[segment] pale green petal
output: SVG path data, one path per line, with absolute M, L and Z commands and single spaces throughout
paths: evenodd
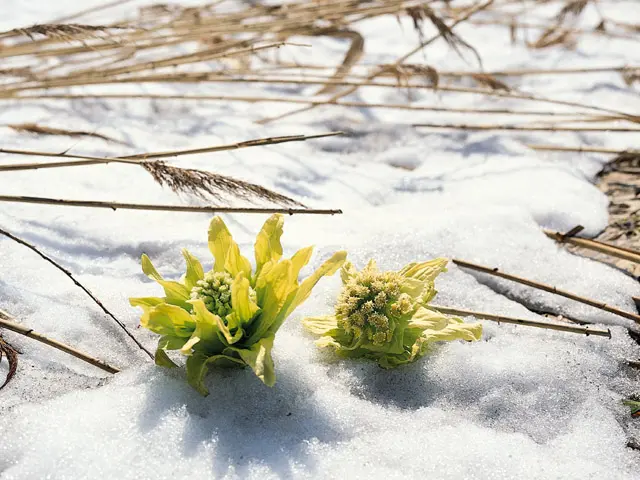
M 255 247 L 256 273 L 259 273 L 265 263 L 270 261 L 277 262 L 282 256 L 283 251 L 280 239 L 283 233 L 284 217 L 280 214 L 275 214 L 267 219 L 256 238 Z
M 251 275 L 251 265 L 248 259 L 241 255 L 238 245 L 233 241 L 232 241 L 229 248 L 225 265 L 225 269 L 234 277 L 239 273 L 243 273 L 249 279 Z
M 143 272 L 150 278 L 154 280 L 161 285 L 164 289 L 166 297 L 166 302 L 176 305 L 179 305 L 185 308 L 189 306 L 186 303 L 189 297 L 190 292 L 185 285 L 178 282 L 165 280 L 157 271 L 149 258 L 146 254 L 143 254 L 141 260 Z
M 309 246 L 311 247 L 306 247 L 299 250 L 293 255 L 291 259 L 293 270 L 293 275 L 297 282 L 300 270 L 307 265 L 311 258 L 313 251 L 314 246 Z
M 190 254 L 187 249 L 183 249 L 182 253 L 185 259 L 186 265 L 186 273 L 184 278 L 185 286 L 190 290 L 196 285 L 197 281 L 204 279 L 204 273 L 203 268 L 200 262 L 197 258 Z
M 273 267 L 265 276 L 265 282 L 262 293 L 258 292 L 259 304 L 263 310 L 252 326 L 252 332 L 247 342 L 249 344 L 256 342 L 263 337 L 276 321 L 292 291 L 296 289 L 296 280 L 293 276 L 293 269 L 291 260 L 284 260 Z
M 342 283 L 345 284 L 357 273 L 357 271 L 355 267 L 351 261 L 346 261 L 343 265 L 340 272 Z
M 431 283 L 434 282 L 436 277 L 441 273 L 447 271 L 446 266 L 449 260 L 445 258 L 436 258 L 436 259 L 425 262 L 409 264 L 397 273 L 409 278 L 414 278 L 423 282 Z
M 325 316 L 307 317 L 302 320 L 303 326 L 310 332 L 317 335 L 325 335 L 329 333 L 329 332 L 338 328 L 337 320 L 335 316 L 331 315 L 327 315 Z
M 450 318 L 440 312 L 422 307 L 420 306 L 409 321 L 407 327 L 410 328 L 433 329 L 440 329 L 446 327 L 450 322 Z
M 260 310 L 258 306 L 250 297 L 250 283 L 243 273 L 239 273 L 235 278 L 231 288 L 232 296 L 231 298 L 233 311 L 235 315 L 235 319 L 239 328 L 244 328 L 244 326 L 249 324 Z
M 257 377 L 270 387 L 275 384 L 275 372 L 273 360 L 271 354 L 274 340 L 274 336 L 269 336 L 259 340 L 248 349 L 234 349 L 240 356 L 244 360 L 247 365 L 251 367 Z
M 208 232 L 208 242 L 209 248 L 214 258 L 214 272 L 224 271 L 226 263 L 228 252 L 233 242 L 232 236 L 222 218 L 216 215 L 211 221 Z
M 405 277 L 402 282 L 401 291 L 402 293 L 406 293 L 414 299 L 416 299 L 422 295 L 428 285 L 424 282 L 413 278 L 407 278 Z
M 186 360 L 186 373 L 188 383 L 200 393 L 204 396 L 209 395 L 209 391 L 204 384 L 204 379 L 208 371 L 209 365 L 220 361 L 227 362 L 233 362 L 239 364 L 240 366 L 244 365 L 244 361 L 221 354 L 219 355 L 208 356 L 199 352 L 196 352 Z
M 370 259 L 364 269 L 367 270 L 378 270 L 377 263 L 374 259 Z
M 324 348 L 331 347 L 339 349 L 343 346 L 338 342 L 331 336 L 327 335 L 328 336 L 323 336 L 318 339 L 314 342 L 319 348 Z
M 322 277 L 332 275 L 342 266 L 346 259 L 347 253 L 346 251 L 338 251 L 330 259 L 325 262 L 314 272 L 301 283 L 293 298 L 291 300 L 282 314 L 281 323 L 285 319 L 300 305 L 309 297 L 313 288 Z

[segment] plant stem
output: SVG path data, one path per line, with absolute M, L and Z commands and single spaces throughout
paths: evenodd
M 116 318 L 94 294 L 87 288 L 75 279 L 72 273 L 68 270 L 40 251 L 37 247 L 26 241 L 1 228 L 0 229 L 0 234 L 5 236 L 18 243 L 32 250 L 42 258 L 62 272 L 77 286 L 82 290 L 99 306 L 102 311 L 115 321 L 118 325 L 132 341 L 152 359 L 154 358 L 153 354 L 142 345 L 133 335 L 121 321 Z
M 598 329 L 587 327 L 557 324 L 556 323 L 531 320 L 504 316 L 455 308 L 436 305 L 429 305 L 442 313 L 452 315 L 469 316 L 473 316 L 479 319 L 487 320 L 502 323 L 506 323 L 539 328 L 548 329 L 573 333 L 589 335 L 603 336 L 611 338 L 611 334 L 609 330 Z
M 119 369 L 110 365 L 103 361 L 86 354 L 72 347 L 47 337 L 17 323 L 11 315 L 0 309 L 0 327 L 4 328 L 33 339 L 57 349 L 95 366 L 109 373 L 114 374 L 119 372 Z
M 326 215 L 343 214 L 342 210 L 338 209 L 316 209 L 294 208 L 257 208 L 243 207 L 201 206 L 165 205 L 161 204 L 142 204 L 111 202 L 83 200 L 56 199 L 40 197 L 0 195 L 0 201 L 9 202 L 37 204 L 45 204 L 63 206 L 69 206 L 110 209 L 114 211 L 118 209 L 152 211 L 190 212 L 193 213 L 253 213 L 260 214 L 281 213 L 290 215 L 299 214 L 317 214 Z
M 603 302 L 596 301 L 570 292 L 558 289 L 555 287 L 517 276 L 501 272 L 498 268 L 487 267 L 463 260 L 457 259 L 452 259 L 453 263 L 461 267 L 470 269 L 509 280 L 541 290 L 568 298 L 617 315 L 634 321 L 640 324 L 640 315 L 625 311 L 615 307 L 610 306 Z

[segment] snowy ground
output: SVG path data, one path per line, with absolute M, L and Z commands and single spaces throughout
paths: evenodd
M 439 304 L 538 319 L 524 305 L 611 325 L 612 340 L 486 323 L 483 340 L 475 344 L 451 343 L 414 365 L 388 372 L 363 362 L 337 362 L 318 352 L 299 326 L 301 315 L 329 313 L 338 288 L 338 277 L 321 281 L 310 300 L 289 319 L 276 339 L 275 356 L 278 381 L 273 390 L 263 386 L 250 371 L 213 372 L 207 381 L 212 394 L 204 399 L 187 386 L 180 374 L 155 368 L 67 278 L 20 245 L 0 238 L 0 306 L 31 327 L 122 367 L 123 373 L 105 379 L 98 370 L 34 342 L 6 334 L 23 353 L 17 377 L 0 395 L 0 479 L 81 478 L 157 479 L 229 477 L 252 478 L 625 478 L 640 478 L 640 456 L 625 446 L 629 437 L 640 433 L 619 400 L 638 389 L 639 376 L 624 366 L 624 359 L 638 357 L 638 347 L 626 334 L 627 321 L 562 298 L 468 273 L 453 266 L 438 279 Z M 606 197 L 590 182 L 606 158 L 594 155 L 540 155 L 525 148 L 524 143 L 584 144 L 617 148 L 637 147 L 633 134 L 487 133 L 415 130 L 407 122 L 509 123 L 510 118 L 379 110 L 322 108 L 262 127 L 253 122 L 290 107 L 264 104 L 79 100 L 71 102 L 2 103 L 0 124 L 27 121 L 91 130 L 127 141 L 130 148 L 92 140 L 29 137 L 1 127 L 2 147 L 81 152 L 94 156 L 203 146 L 268 136 L 348 130 L 349 136 L 181 159 L 179 165 L 210 169 L 265 185 L 313 206 L 344 209 L 344 216 L 286 218 L 284 239 L 286 254 L 308 244 L 318 245 L 313 268 L 338 248 L 347 248 L 351 259 L 361 267 L 371 256 L 388 269 L 443 254 L 491 265 L 634 311 L 631 295 L 640 295 L 637 281 L 607 266 L 571 255 L 543 235 L 540 226 L 563 230 L 582 223 L 593 236 L 607 224 Z M 0 226 L 39 246 L 75 274 L 133 329 L 140 313 L 128 306 L 128 297 L 159 293 L 140 271 L 139 256 L 146 252 L 165 276 L 178 276 L 184 270 L 179 248 L 186 247 L 210 265 L 206 243 L 207 215 L 90 210 L 4 203 L 0 209 Z M 164 203 L 178 203 L 174 194 L 159 187 L 138 167 L 111 165 L 3 174 L 0 194 Z M 508 44 L 508 28 L 462 26 L 457 31 L 480 51 L 486 69 L 640 64 L 638 42 L 583 37 L 575 51 L 556 49 L 533 51 Z M 555 98 L 571 99 L 638 113 L 638 91 L 626 87 L 618 75 L 611 73 L 569 77 L 549 76 L 516 78 L 513 87 Z M 415 45 L 418 38 L 408 22 L 402 30 L 393 17 L 362 23 L 368 62 L 390 62 Z M 2 6 L 1 30 L 50 20 L 100 2 L 16 0 Z M 536 104 L 422 91 L 414 95 L 424 104 L 483 108 L 502 105 L 541 108 Z M 317 39 L 310 49 L 288 51 L 295 58 L 327 65 L 346 49 L 344 41 Z M 226 221 L 247 255 L 264 216 L 225 216 Z M 475 68 L 470 57 L 467 65 L 440 42 L 427 49 L 427 62 L 441 69 Z M 193 86 L 144 88 L 149 92 L 245 94 L 248 87 Z M 640 20 L 635 1 L 600 3 L 609 16 L 630 22 Z M 404 102 L 401 91 L 362 89 L 352 100 Z M 301 87 L 251 87 L 256 93 L 299 92 Z M 153 349 L 153 334 L 136 329 L 136 335 Z M 108 21 L 141 3 L 109 11 Z M 105 16 L 88 16 L 83 21 L 105 22 Z M 417 167 L 412 171 L 392 167 L 399 164 Z M 3 155 L 1 162 L 24 161 Z M 587 9 L 585 24 L 595 13 Z

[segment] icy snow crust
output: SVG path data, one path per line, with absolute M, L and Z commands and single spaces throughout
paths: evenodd
M 438 280 L 440 304 L 537 319 L 524 305 L 606 324 L 613 331 L 611 340 L 485 322 L 484 340 L 474 344 L 455 343 L 439 346 L 430 357 L 405 368 L 386 372 L 366 362 L 343 362 L 317 350 L 298 322 L 303 315 L 329 313 L 340 283 L 337 277 L 323 280 L 311 298 L 286 322 L 275 343 L 278 382 L 272 390 L 261 384 L 250 371 L 214 371 L 207 380 L 212 395 L 203 399 L 186 384 L 180 372 L 156 369 L 70 281 L 27 249 L 0 239 L 0 306 L 33 328 L 124 368 L 122 374 L 104 379 L 100 371 L 40 344 L 6 334 L 23 353 L 17 379 L 0 394 L 0 479 L 23 479 L 328 478 L 563 478 L 640 479 L 640 458 L 624 445 L 630 435 L 640 436 L 619 400 L 638 388 L 638 375 L 624 367 L 624 358 L 638 357 L 638 348 L 624 332 L 629 322 L 562 298 L 452 268 Z M 310 243 L 318 246 L 310 271 L 337 249 L 348 248 L 351 259 L 360 267 L 372 256 L 386 269 L 444 254 L 487 264 L 632 310 L 631 295 L 640 295 L 638 282 L 609 267 L 569 254 L 543 235 L 539 226 L 565 230 L 581 223 L 593 235 L 606 225 L 606 198 L 590 182 L 604 158 L 593 155 L 538 155 L 525 148 L 524 143 L 590 144 L 619 148 L 635 147 L 625 135 L 471 133 L 419 130 L 397 124 L 422 121 L 471 122 L 470 116 L 383 110 L 358 111 L 327 107 L 261 128 L 253 121 L 286 110 L 284 105 L 190 102 L 89 101 L 4 103 L 0 123 L 28 121 L 96 131 L 127 140 L 130 149 L 85 139 L 73 151 L 97 156 L 209 145 L 269 136 L 348 129 L 352 136 L 185 158 L 178 165 L 207 168 L 263 184 L 315 206 L 343 208 L 342 217 L 287 217 L 284 240 L 287 255 Z M 164 275 L 175 278 L 184 271 L 180 248 L 185 246 L 210 266 L 205 235 L 210 216 L 97 210 L 2 204 L 0 225 L 37 245 L 76 274 L 133 330 L 140 314 L 128 306 L 127 297 L 159 294 L 158 288 L 140 272 L 139 255 L 147 252 Z M 1 193 L 172 204 L 178 200 L 137 167 L 111 165 L 3 174 Z M 506 47 L 507 28 L 462 26 L 457 31 L 480 50 L 486 68 L 640 64 L 638 43 L 584 36 L 575 52 L 553 49 L 531 52 L 520 46 Z M 556 98 L 580 100 L 632 112 L 640 111 L 640 99 L 613 74 L 526 77 L 514 86 Z M 369 62 L 390 62 L 415 45 L 417 38 L 410 25 L 390 18 L 361 23 Z M 24 1 L 3 4 L 2 29 L 45 22 L 81 8 L 77 1 Z M 344 42 L 314 39 L 312 50 L 289 50 L 292 57 L 321 64 L 333 63 L 346 48 Z M 2 129 L 4 147 L 62 151 L 72 146 L 68 139 L 27 137 Z M 495 100 L 469 95 L 454 96 L 423 91 L 413 95 L 425 104 L 476 107 L 498 104 Z M 224 216 L 247 255 L 264 216 Z M 426 62 L 444 70 L 469 67 L 440 42 L 428 49 Z M 190 86 L 144 86 L 153 93 L 246 93 L 247 87 Z M 639 20 L 636 2 L 606 2 L 607 15 L 630 22 Z M 360 90 L 354 100 L 403 102 L 403 92 Z M 104 23 L 142 3 L 134 3 L 83 20 Z M 154 335 L 137 329 L 135 334 L 153 349 Z M 280 87 L 255 87 L 256 94 L 283 91 Z M 510 122 L 508 118 L 488 116 L 479 121 Z M 409 172 L 390 165 L 417 166 Z M 82 8 L 102 2 L 82 1 Z

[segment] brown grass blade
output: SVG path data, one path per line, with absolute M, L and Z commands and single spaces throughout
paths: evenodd
M 242 199 L 256 198 L 270 201 L 282 206 L 296 206 L 306 208 L 302 203 L 283 195 L 255 184 L 219 174 L 195 169 L 180 168 L 168 165 L 162 161 L 152 161 L 150 162 L 141 162 L 142 167 L 162 186 L 167 186 L 176 193 L 190 193 L 205 199 L 205 193 L 219 200 L 223 199 L 223 193 L 228 193 Z
M 17 350 L 4 340 L 0 334 L 0 363 L 2 362 L 3 354 L 6 356 L 9 368 L 4 381 L 2 385 L 0 385 L 0 390 L 2 390 L 12 379 L 15 375 L 17 371 L 18 363 L 18 354 Z
M 331 79 L 335 81 L 345 78 L 349 73 L 354 65 L 359 61 L 363 54 L 365 41 L 363 36 L 359 33 L 353 30 L 326 29 L 318 32 L 318 35 L 324 35 L 339 38 L 346 38 L 351 40 L 350 46 L 343 60 L 336 70 Z M 327 84 L 315 94 L 318 95 L 330 93 L 334 91 L 336 87 L 334 84 Z
M 482 61 L 480 56 L 476 49 L 453 31 L 427 4 L 407 8 L 407 13 L 413 21 L 414 27 L 421 37 L 421 42 L 424 38 L 422 24 L 426 18 L 431 22 L 448 45 L 462 58 L 461 48 L 471 51 L 477 60 L 479 65 L 482 66 Z
M 99 25 L 69 24 L 61 23 L 63 24 L 38 24 L 28 27 L 13 29 L 0 33 L 0 38 L 22 35 L 34 40 L 36 35 L 65 40 L 71 40 L 81 38 L 101 38 L 97 33 L 107 33 L 111 30 L 129 29 L 129 27 Z
M 508 92 L 512 91 L 509 86 L 493 77 L 492 75 L 480 73 L 475 73 L 470 76 L 478 83 L 483 86 L 488 87 L 493 90 L 502 90 Z
M 575 46 L 576 41 L 574 32 L 569 29 L 564 29 L 554 25 L 543 32 L 536 41 L 526 43 L 530 48 L 539 49 L 547 48 L 553 46 L 563 45 L 567 48 L 571 48 Z
M 556 23 L 563 23 L 569 19 L 577 19 L 581 14 L 590 1 L 591 0 L 572 0 L 565 4 L 555 17 Z
M 106 141 L 124 145 L 126 143 L 108 136 L 93 132 L 78 130 L 71 130 L 45 126 L 34 123 L 21 123 L 19 124 L 7 124 L 6 126 L 14 131 L 44 135 L 77 137 L 88 137 L 97 138 Z

